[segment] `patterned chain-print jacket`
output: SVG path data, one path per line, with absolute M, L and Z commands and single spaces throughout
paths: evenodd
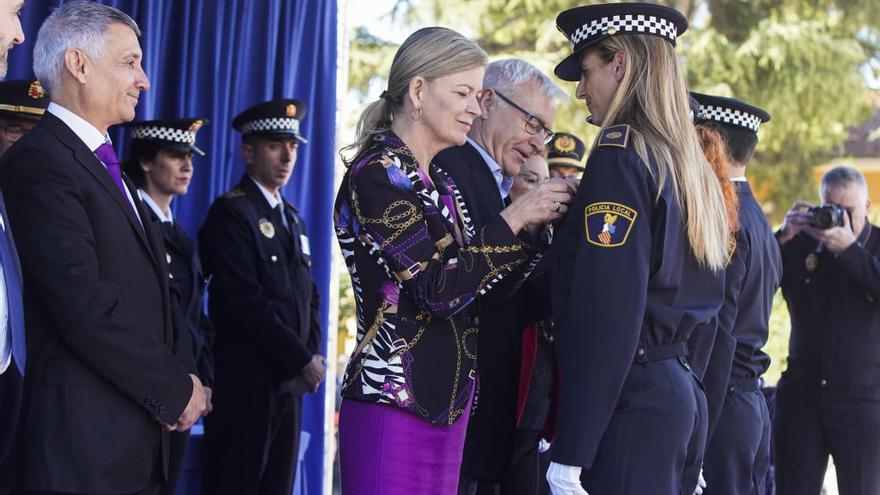
M 353 283 L 357 312 L 357 343 L 344 378 L 342 396 L 348 399 L 395 405 L 435 424 L 452 424 L 461 416 L 476 383 L 477 331 L 463 310 L 506 276 L 523 276 L 535 252 L 516 237 L 501 216 L 478 231 L 472 226 L 465 204 L 451 178 L 435 165 L 430 166 L 431 185 L 422 179 L 411 151 L 395 134 L 388 132 L 376 137 L 372 147 L 344 176 L 335 204 L 336 233 Z

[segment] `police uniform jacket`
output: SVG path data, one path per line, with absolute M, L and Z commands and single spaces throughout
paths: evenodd
M 344 176 L 335 205 L 336 232 L 355 289 L 358 327 L 357 343 L 343 381 L 343 398 L 395 405 L 434 424 L 451 424 L 460 418 L 473 392 L 477 354 L 477 329 L 470 325 L 466 310 L 479 294 L 485 293 L 528 258 L 528 248 L 517 238 L 500 215 L 477 229 L 454 181 L 436 163 L 430 166 L 430 184 L 422 177 L 412 153 L 398 137 L 390 132 L 378 136 L 370 148 Z
M 880 350 L 880 229 L 867 222 L 856 242 L 838 255 L 821 248 L 818 241 L 803 232 L 781 246 L 783 266 L 782 290 L 788 306 L 792 326 L 790 338 L 788 366 L 780 382 L 780 388 L 794 387 L 815 392 L 819 390 L 834 390 L 846 397 L 861 398 L 876 398 L 880 385 Z
M 685 368 L 686 341 L 696 326 L 710 322 L 720 307 L 723 293 L 723 277 L 701 267 L 691 252 L 682 215 L 668 182 L 662 189 L 658 188 L 655 165 L 649 150 L 649 162 L 645 163 L 635 151 L 631 134 L 638 132 L 626 125 L 605 128 L 589 158 L 586 170 L 568 216 L 560 228 L 555 247 L 557 283 L 553 285 L 552 300 L 556 334 L 556 350 L 562 373 L 554 460 L 561 463 L 591 468 L 634 360 L 676 357 Z
M 164 242 L 168 264 L 172 297 L 176 298 L 176 310 L 180 311 L 179 331 L 187 333 L 185 341 L 189 346 L 181 351 L 189 354 L 194 364 L 193 373 L 197 374 L 204 385 L 211 388 L 213 381 L 213 357 L 211 348 L 214 336 L 214 329 L 204 312 L 202 295 L 206 285 L 199 257 L 192 240 L 183 228 L 176 222 L 162 222 L 152 208 L 148 208 L 152 219 L 160 226 Z
M 246 371 L 262 377 L 274 386 L 299 375 L 315 354 L 319 354 L 321 342 L 321 324 L 319 312 L 319 296 L 310 273 L 311 263 L 304 224 L 296 209 L 285 201 L 284 208 L 289 231 L 282 220 L 280 211 L 271 207 L 254 181 L 245 174 L 235 188 L 215 200 L 199 233 L 199 244 L 206 275 L 212 279 L 209 296 L 209 314 L 216 330 L 214 351 L 219 388 L 221 371 L 228 377 Z M 251 383 L 246 380 L 235 383 Z
M 733 338 L 734 346 L 720 346 L 712 349 L 708 364 L 710 368 L 703 379 L 709 408 L 709 429 L 710 435 L 719 418 L 729 382 L 739 379 L 758 379 L 770 365 L 770 358 L 762 349 L 767 341 L 769 333 L 769 320 L 773 299 L 782 277 L 782 263 L 778 246 L 761 207 L 755 199 L 748 182 L 735 182 L 739 203 L 740 230 L 736 234 L 736 248 L 726 269 L 724 303 L 719 311 L 718 324 L 719 337 L 729 336 Z M 704 344 L 696 344 L 692 350 L 696 355 L 708 351 Z M 712 340 L 696 333 L 691 338 L 692 343 L 697 340 Z

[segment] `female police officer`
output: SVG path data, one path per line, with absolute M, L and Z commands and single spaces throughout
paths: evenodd
M 688 27 L 685 18 L 675 10 L 651 4 L 628 3 L 585 6 L 561 12 L 556 24 L 571 40 L 574 52 L 557 66 L 555 72 L 562 79 L 579 82 L 576 95 L 587 102 L 591 122 L 601 127 L 570 213 L 559 230 L 553 299 L 558 355 L 562 371 L 557 437 L 548 479 L 555 494 L 584 494 L 578 479 L 594 494 L 690 493 L 694 488 L 683 480 L 696 478 L 705 438 L 705 398 L 686 361 L 686 340 L 696 327 L 710 324 L 721 303 L 723 279 L 720 274 L 728 259 L 728 223 L 721 187 L 704 157 L 689 114 L 687 91 L 674 50 L 675 38 Z

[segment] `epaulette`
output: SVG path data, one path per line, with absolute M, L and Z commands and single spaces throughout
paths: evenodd
M 246 195 L 245 194 L 241 189 L 235 188 L 227 192 L 222 195 L 221 197 L 225 199 L 230 199 L 242 196 Z
M 600 147 L 615 147 L 626 148 L 628 144 L 628 140 L 630 132 L 630 126 L 625 124 L 606 128 L 598 139 L 597 146 Z

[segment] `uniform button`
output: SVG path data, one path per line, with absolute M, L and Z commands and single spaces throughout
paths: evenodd
M 804 282 L 806 283 L 804 284 L 809 284 L 811 280 L 810 278 L 806 278 Z
M 272 255 L 270 259 L 271 259 L 272 262 L 277 262 L 277 257 L 276 255 Z
M 821 379 L 820 383 L 822 387 L 826 386 L 827 384 L 827 380 L 825 379 Z
M 169 273 L 169 279 L 173 279 L 173 277 L 174 279 L 173 274 Z
M 643 356 L 645 354 L 645 350 L 643 348 L 639 348 L 637 351 L 637 353 L 639 356 Z
M 728 389 L 729 392 L 733 392 L 735 389 L 735 387 L 733 386 L 729 386 Z

